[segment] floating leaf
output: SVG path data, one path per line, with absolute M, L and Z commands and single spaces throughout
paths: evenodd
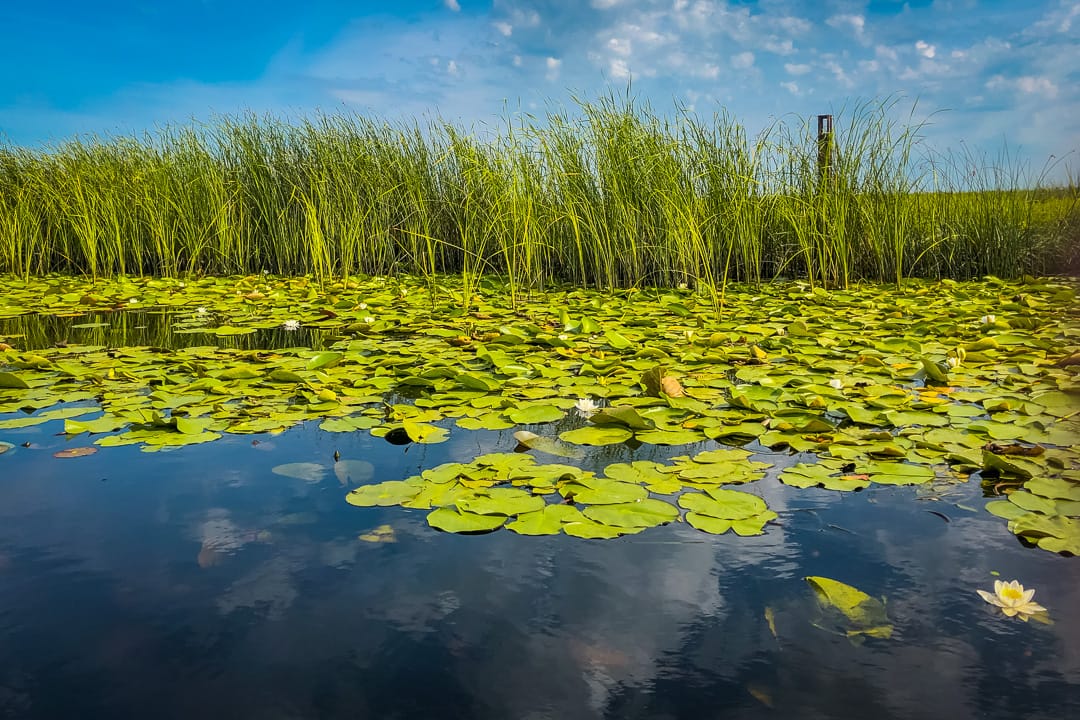
M 522 445 L 530 449 L 561 457 L 572 458 L 579 458 L 583 456 L 583 452 L 573 446 L 550 437 L 544 437 L 528 431 L 519 431 L 514 433 L 514 438 Z
M 565 412 L 558 408 L 550 405 L 536 404 L 532 404 L 513 410 L 508 411 L 506 414 L 509 419 L 518 424 L 536 424 L 552 422 L 559 420 L 565 417 Z
M 385 524 L 377 527 L 367 533 L 359 535 L 358 539 L 365 542 L 374 543 L 392 543 L 396 542 L 395 532 L 392 526 Z
M 450 508 L 438 508 L 427 515 L 427 522 L 431 527 L 451 533 L 477 533 L 494 531 L 502 526 L 507 520 L 506 515 L 485 515 L 462 511 Z
M 449 431 L 440 427 L 421 422 L 416 422 L 409 420 L 404 420 L 402 424 L 403 428 L 409 439 L 415 442 L 423 444 L 432 444 L 442 442 L 449 438 Z
M 623 427 L 613 426 L 589 426 L 560 433 L 559 439 L 573 444 L 598 446 L 609 445 L 625 442 L 633 437 L 633 432 Z
M 339 460 L 334 463 L 333 468 L 334 473 L 339 482 L 342 486 L 355 485 L 360 485 L 369 482 L 374 474 L 374 466 L 369 462 L 361 460 Z
M 291 463 L 279 465 L 272 468 L 271 472 L 277 475 L 302 480 L 309 483 L 319 483 L 325 478 L 327 467 L 319 463 L 303 462 L 300 463 Z
M 21 389 L 28 389 L 29 385 L 20 377 L 17 374 L 9 372 L 0 372 L 0 388 Z
M 55 452 L 53 453 L 53 457 L 60 458 L 75 458 L 82 457 L 94 454 L 99 450 L 93 447 L 74 447 Z
M 458 499 L 455 504 L 460 511 L 485 515 L 502 515 L 509 516 L 541 510 L 546 505 L 542 498 L 521 490 L 512 488 L 494 488 Z
M 656 499 L 647 498 L 636 502 L 630 502 L 606 505 L 591 506 L 584 509 L 583 513 L 587 518 L 602 524 L 621 528 L 650 527 L 667 523 L 677 518 L 679 514 L 677 508 L 670 504 Z
M 588 505 L 615 504 L 633 502 L 644 499 L 648 496 L 648 492 L 643 486 L 631 483 L 608 480 L 594 479 L 587 485 L 576 483 L 570 483 L 560 488 L 560 492 L 563 496 L 576 502 Z
M 595 413 L 590 418 L 593 423 L 599 425 L 620 425 L 635 430 L 650 430 L 655 428 L 655 422 L 647 418 L 642 417 L 632 406 L 611 406 Z
M 400 505 L 420 492 L 421 486 L 417 484 L 404 481 L 386 481 L 378 484 L 361 486 L 349 493 L 346 497 L 347 502 L 360 507 Z
M 527 535 L 551 535 L 561 533 L 564 523 L 571 522 L 576 522 L 580 523 L 586 519 L 577 508 L 567 505 L 559 504 L 555 505 L 546 505 L 540 510 L 521 514 L 514 520 L 506 524 L 506 528 L 520 534 Z
M 833 608 L 841 613 L 851 625 L 846 634 L 850 636 L 863 635 L 879 638 L 889 638 L 892 634 L 892 626 L 888 621 L 884 604 L 854 587 L 832 579 L 818 576 L 810 576 L 805 578 L 814 590 L 823 607 Z

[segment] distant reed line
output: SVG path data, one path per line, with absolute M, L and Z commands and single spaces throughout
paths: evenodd
M 730 114 L 661 116 L 631 98 L 610 97 L 580 104 L 580 113 L 511 118 L 481 138 L 450 122 L 391 124 L 358 116 L 322 116 L 290 124 L 271 118 L 224 118 L 207 125 L 169 128 L 145 137 L 75 139 L 40 150 L 0 145 L 0 273 L 34 275 L 55 272 L 100 276 L 257 273 L 309 274 L 321 279 L 354 275 L 459 274 L 467 291 L 481 275 L 504 275 L 512 291 L 558 282 L 604 287 L 690 283 L 721 289 L 728 282 L 795 276 L 831 288 L 859 280 L 898 281 L 907 276 L 962 278 L 1060 272 L 1075 266 L 1077 250 L 1077 189 L 1044 187 L 1022 167 L 933 152 L 920 138 L 920 124 L 895 121 L 896 102 L 889 100 L 858 106 L 838 117 L 832 173 L 819 173 L 817 139 L 808 122 L 788 118 L 753 137 Z

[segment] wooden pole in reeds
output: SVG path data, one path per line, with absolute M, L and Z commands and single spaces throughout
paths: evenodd
M 834 155 L 833 118 L 831 114 L 817 115 L 818 170 L 819 176 L 823 181 L 832 174 Z

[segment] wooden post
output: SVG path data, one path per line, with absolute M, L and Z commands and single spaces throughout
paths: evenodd
M 829 114 L 817 115 L 818 169 L 819 177 L 823 180 L 831 176 L 833 170 L 834 150 L 833 125 L 833 116 Z

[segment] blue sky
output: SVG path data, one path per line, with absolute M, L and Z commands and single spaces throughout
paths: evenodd
M 662 111 L 677 102 L 705 114 L 724 107 L 754 131 L 782 115 L 837 111 L 861 99 L 899 95 L 906 110 L 917 99 L 917 117 L 932 119 L 927 138 L 937 148 L 980 148 L 995 154 L 1007 138 L 1010 151 L 1039 168 L 1051 156 L 1064 157 L 1075 174 L 1080 164 L 1080 0 L 910 0 L 792 2 L 785 0 L 408 0 L 379 2 L 248 0 L 101 0 L 93 3 L 8 0 L 2 11 L 5 30 L 0 49 L 0 135 L 19 145 L 46 143 L 80 133 L 116 134 L 244 111 L 297 115 L 346 109 L 392 119 L 439 115 L 471 125 L 492 120 L 507 108 L 541 114 L 577 95 L 589 98 L 628 87 Z

